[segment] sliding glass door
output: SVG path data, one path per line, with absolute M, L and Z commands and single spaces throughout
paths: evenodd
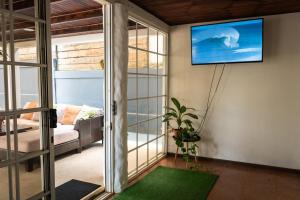
M 53 149 L 51 129 L 49 127 L 49 109 L 52 105 L 51 98 L 51 58 L 50 35 L 49 0 L 35 0 L 23 1 L 7 0 L 5 1 L 0 1 L 0 123 L 1 127 L 0 134 L 0 199 L 50 199 L 51 195 L 54 191 L 53 185 Z M 30 46 L 32 51 L 32 57 L 25 57 L 23 52 L 18 49 L 23 46 Z M 39 168 L 32 172 L 35 167 Z
M 148 25 L 131 18 L 128 22 L 129 40 L 128 46 L 129 50 L 128 75 L 128 171 L 129 177 L 132 177 L 165 155 L 166 151 L 166 129 L 162 121 L 162 117 L 167 99 L 167 34 Z

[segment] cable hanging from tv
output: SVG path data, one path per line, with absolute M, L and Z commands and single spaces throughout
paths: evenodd
M 214 84 L 216 80 L 216 74 L 218 66 L 217 63 L 214 68 L 214 69 L 210 85 L 209 92 L 207 100 L 205 112 L 202 119 L 200 123 L 200 125 L 197 131 L 195 132 L 199 132 L 201 134 L 203 130 L 208 114 L 211 107 L 216 94 L 219 88 L 220 84 L 221 81 L 223 76 L 226 64 L 223 64 L 221 68 L 221 72 L 217 79 L 217 82 L 215 87 L 214 88 Z

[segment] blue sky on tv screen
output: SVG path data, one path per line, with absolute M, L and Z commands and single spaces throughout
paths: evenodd
M 195 64 L 226 63 L 227 62 L 241 62 L 262 61 L 262 45 L 263 41 L 262 34 L 263 23 L 262 19 L 256 19 L 252 20 L 235 22 L 198 26 L 192 27 L 192 63 Z

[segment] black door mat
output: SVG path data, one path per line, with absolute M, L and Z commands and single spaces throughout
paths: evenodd
M 91 193 L 100 187 L 100 185 L 98 185 L 91 183 L 81 181 L 72 179 L 72 180 L 69 181 L 57 187 L 56 188 L 56 200 L 79 200 L 84 197 Z

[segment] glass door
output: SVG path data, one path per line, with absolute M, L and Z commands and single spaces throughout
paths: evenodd
M 0 199 L 51 199 L 51 194 L 54 194 L 53 153 L 53 133 L 49 126 L 49 110 L 52 106 L 51 69 L 50 20 L 49 15 L 50 11 L 49 0 L 29 0 L 25 1 L 11 0 L 4 0 L 0 2 L 0 121 L 1 125 L 0 136 Z M 31 47 L 31 56 L 25 56 L 26 52 L 19 50 L 23 46 Z
M 128 174 L 129 178 L 134 177 L 155 163 L 166 154 L 166 126 L 162 123 L 162 119 L 167 101 L 167 60 L 168 56 L 167 47 L 167 33 L 150 26 L 131 17 L 128 22 L 128 29 L 129 33 L 128 44 L 129 57 L 128 68 L 128 90 L 127 92 L 128 100 Z

